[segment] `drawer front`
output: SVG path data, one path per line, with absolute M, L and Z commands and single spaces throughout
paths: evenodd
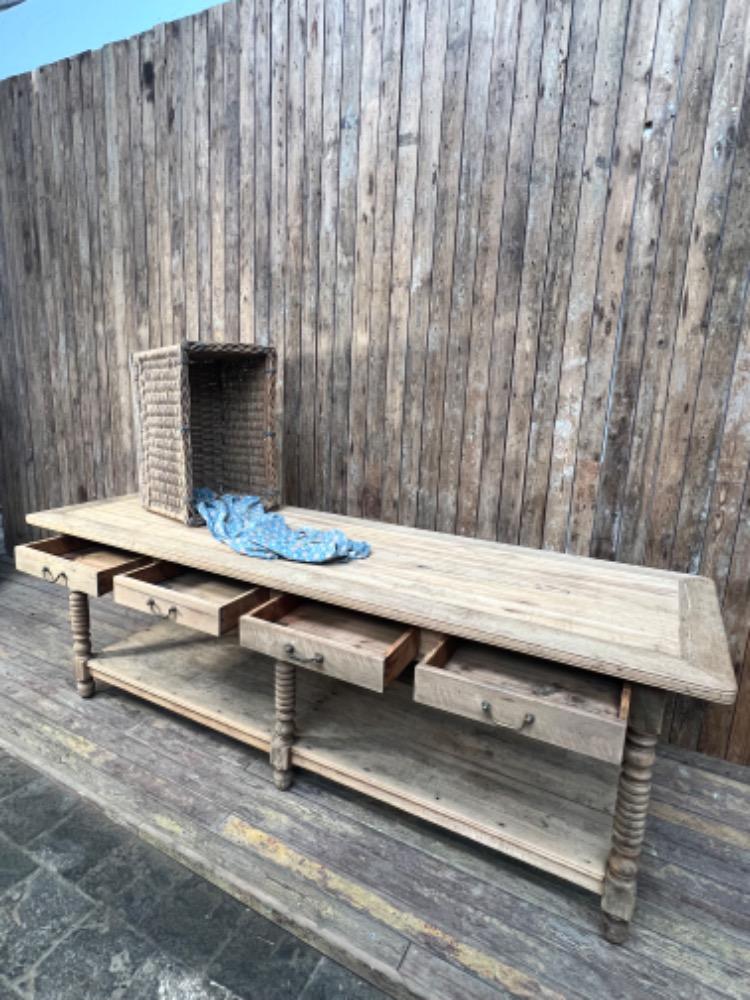
M 627 718 L 616 715 L 608 716 L 573 705 L 567 706 L 552 703 L 546 698 L 542 687 L 539 695 L 526 695 L 499 681 L 495 683 L 479 683 L 454 674 L 449 670 L 420 663 L 415 670 L 414 700 L 419 703 L 564 748 L 613 763 L 620 763 L 623 753 Z
M 115 578 L 114 599 L 118 604 L 216 636 L 222 635 L 236 627 L 241 616 L 268 599 L 268 591 L 258 587 L 249 587 L 230 581 L 187 570 L 167 563 L 156 562 Z
M 70 589 L 83 592 L 91 596 L 100 596 L 111 591 L 116 574 L 128 571 L 143 564 L 146 560 L 133 554 L 92 544 L 83 540 L 61 536 L 57 536 L 45 540 L 17 546 L 15 550 L 15 562 L 18 570 Z
M 297 608 L 297 602 L 284 596 L 275 599 L 279 613 L 273 610 L 273 600 L 240 620 L 240 641 L 242 645 L 281 661 L 288 662 L 380 693 L 418 654 L 419 632 L 399 625 L 376 621 L 355 613 L 309 603 Z

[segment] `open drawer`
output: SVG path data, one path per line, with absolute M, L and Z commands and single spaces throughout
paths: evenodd
M 418 656 L 419 631 L 385 620 L 281 593 L 240 619 L 240 641 L 242 645 L 272 657 L 379 692 Z
M 56 536 L 44 540 L 16 546 L 15 551 L 16 568 L 20 571 L 92 596 L 99 596 L 109 592 L 112 588 L 114 576 L 147 562 L 144 557 L 69 536 Z
M 414 697 L 417 702 L 472 719 L 518 732 L 530 737 L 609 762 L 619 763 L 622 759 L 630 698 L 630 686 L 616 680 L 557 665 L 535 658 L 469 642 L 443 639 L 418 664 L 415 671 Z
M 188 569 L 168 562 L 157 561 L 117 577 L 114 588 L 114 599 L 119 604 L 163 618 L 168 618 L 180 624 L 212 635 L 219 636 L 236 627 L 240 616 L 268 599 L 269 594 L 266 589 Z

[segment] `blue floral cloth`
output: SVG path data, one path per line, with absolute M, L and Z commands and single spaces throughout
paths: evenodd
M 290 528 L 280 514 L 266 513 L 259 497 L 228 494 L 219 496 L 209 489 L 197 489 L 195 493 L 196 507 L 214 537 L 241 554 L 264 559 L 284 559 L 307 563 L 321 563 L 366 558 L 371 550 L 368 543 L 349 539 L 339 530 L 324 531 L 304 528 L 297 530 Z

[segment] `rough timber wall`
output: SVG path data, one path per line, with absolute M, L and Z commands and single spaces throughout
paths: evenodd
M 750 484 L 750 315 L 747 298 L 750 251 L 750 35 L 747 0 L 243 0 L 0 84 L 0 281 L 2 504 L 11 541 L 25 536 L 24 512 L 135 488 L 128 353 L 186 337 L 273 342 L 284 358 L 286 497 L 298 503 L 519 543 L 711 574 L 720 589 L 742 690 L 736 711 L 713 711 L 679 700 L 668 719 L 672 740 L 750 762 Z

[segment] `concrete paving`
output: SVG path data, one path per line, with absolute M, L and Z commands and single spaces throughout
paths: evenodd
M 71 791 L 0 750 L 0 1000 L 334 1000 L 377 1000 L 385 994 L 130 833 Z

